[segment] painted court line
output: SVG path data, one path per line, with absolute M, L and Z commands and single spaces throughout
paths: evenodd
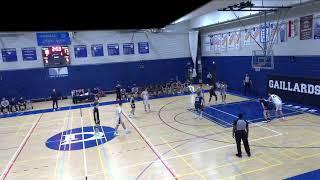
M 123 110 L 122 112 L 125 117 L 126 117 L 129 122 L 135 129 L 138 133 L 145 141 L 147 144 L 156 155 L 158 158 L 157 162 L 159 159 L 162 163 L 174 178 L 175 179 L 177 180 L 178 179 L 174 172 L 171 170 L 165 161 L 164 161 L 162 156 L 158 151 L 152 144 L 148 139 L 138 128 L 133 122 L 129 116 L 128 118 L 128 116 Z
M 60 164 L 60 178 L 63 178 L 64 172 L 64 166 L 65 158 L 66 154 L 67 154 L 65 150 L 66 150 L 66 145 L 64 145 L 63 151 L 62 158 L 60 162 L 61 166 Z M 70 115 L 70 109 L 72 108 L 69 108 L 68 113 L 67 119 L 67 123 L 66 132 L 65 134 L 66 136 L 69 129 Z M 69 133 L 70 134 L 71 134 L 70 130 Z M 60 141 L 60 145 L 61 147 L 61 143 Z M 63 137 L 63 134 L 62 135 Z
M 39 118 L 34 122 L 33 126 L 32 126 L 27 134 L 21 143 L 19 147 L 11 159 L 2 173 L 0 177 L 1 180 L 4 180 L 7 176 L 14 163 L 17 159 L 21 152 L 24 147 L 29 139 L 32 133 L 38 124 L 43 115 L 42 113 Z
M 164 161 L 172 159 L 181 158 L 179 157 L 184 157 L 196 154 L 200 154 L 204 152 L 214 151 L 215 150 L 225 148 L 232 146 L 234 146 L 234 144 L 230 144 L 228 145 L 222 146 L 214 148 L 211 148 L 209 149 L 196 152 L 174 156 L 167 158 L 163 158 Z M 132 168 L 145 165 L 152 163 L 162 162 L 161 161 L 160 159 L 156 159 L 158 160 L 153 160 L 149 161 L 141 162 L 134 164 L 129 165 L 120 167 L 119 167 L 118 171 L 119 170 L 125 169 Z M 248 142 L 253 142 L 265 139 L 268 139 L 274 137 L 281 136 L 279 135 L 271 135 L 273 136 L 269 136 L 256 139 L 251 140 Z M 99 173 L 94 173 L 87 175 L 88 177 L 98 175 L 103 174 L 103 172 L 97 172 Z M 75 177 L 71 179 L 83 179 L 84 177 L 85 176 L 81 176 L 79 177 Z M 198 170 L 201 172 L 202 172 L 202 170 Z M 178 178 L 181 177 L 180 175 Z
M 256 123 L 251 122 L 251 120 L 248 120 L 250 123 L 260 127 L 276 133 L 279 134 L 283 135 L 282 134 L 282 133 L 271 129 L 260 125 Z M 233 117 L 238 118 L 238 117 L 234 115 L 224 111 L 211 107 L 208 108 L 210 108 L 223 113 L 229 115 Z
M 57 177 L 57 171 L 59 164 L 58 162 L 60 154 L 61 150 L 60 152 L 61 148 L 61 144 L 63 136 L 63 130 L 65 126 L 66 118 L 62 118 L 65 119 L 63 121 L 63 125 L 60 131 L 62 131 L 61 137 L 60 138 L 58 151 L 56 161 L 56 165 L 55 170 L 54 177 Z
M 104 178 L 107 179 L 108 179 L 108 176 L 110 176 L 111 172 L 108 172 L 107 166 L 108 166 L 107 162 L 108 162 L 105 150 L 103 147 L 103 146 L 102 147 L 103 157 L 104 161 L 103 163 L 101 150 L 99 146 L 101 145 L 103 145 L 103 141 L 100 138 L 99 140 L 101 144 L 99 145 L 97 137 L 96 135 L 93 136 L 96 136 L 95 138 L 97 146 L 98 152 L 100 163 L 104 173 L 102 174 L 104 174 Z M 92 127 L 93 132 L 95 132 L 95 124 L 93 123 L 93 119 L 89 109 L 88 110 L 90 119 L 90 123 Z M 99 128 L 98 129 L 98 133 L 100 133 Z M 90 106 L 91 108 L 91 105 Z
M 84 135 L 83 119 L 82 114 L 82 110 L 80 107 L 80 118 L 82 131 L 82 135 L 83 143 L 82 141 L 83 149 L 83 154 L 84 164 L 85 176 L 85 180 L 87 180 L 88 173 L 87 166 L 86 152 L 85 150 Z

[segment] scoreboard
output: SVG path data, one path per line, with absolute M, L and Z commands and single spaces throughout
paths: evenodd
M 57 67 L 66 66 L 70 65 L 70 54 L 69 47 L 67 46 L 53 46 L 51 47 L 42 47 L 42 53 L 44 65 L 46 67 Z

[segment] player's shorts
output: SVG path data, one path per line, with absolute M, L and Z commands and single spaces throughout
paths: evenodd
M 195 109 L 198 111 L 202 111 L 203 110 L 203 106 L 200 104 L 195 104 Z
M 275 103 L 274 105 L 275 107 L 276 112 L 277 111 L 281 111 L 282 109 L 282 103 Z
M 121 94 L 117 94 L 116 97 L 117 99 L 121 100 L 122 98 L 121 99 Z
M 95 120 L 95 125 L 99 125 L 100 127 L 100 120 Z
M 224 92 L 223 90 L 220 94 L 222 95 L 220 96 L 225 96 L 226 94 L 225 90 Z
M 136 108 L 135 104 L 131 104 L 131 108 L 134 108 L 132 109 Z
M 122 121 L 121 118 L 118 118 L 117 123 L 118 124 L 120 125 Z
M 143 101 L 144 105 L 148 105 L 149 104 L 149 100 L 148 99 L 144 99 Z

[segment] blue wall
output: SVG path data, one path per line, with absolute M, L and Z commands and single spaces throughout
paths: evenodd
M 274 70 L 262 70 L 259 72 L 255 72 L 253 68 L 252 70 L 251 63 L 252 56 L 206 56 L 202 58 L 203 72 L 203 78 L 204 80 L 206 75 L 213 67 L 212 61 L 215 61 L 217 77 L 218 80 L 226 81 L 231 89 L 239 91 L 243 91 L 242 81 L 244 80 L 245 73 L 249 73 L 252 79 L 254 88 L 254 93 L 257 95 L 266 95 L 267 88 L 268 82 L 267 75 L 272 74 L 290 76 L 301 77 L 320 78 L 320 56 L 295 56 L 294 58 L 291 56 L 278 56 L 274 57 Z
M 124 85 L 134 83 L 140 86 L 147 84 L 152 84 L 160 82 L 165 82 L 176 78 L 177 75 L 180 80 L 185 80 L 185 67 L 188 62 L 192 62 L 192 58 L 186 58 L 165 59 L 157 60 L 147 60 L 134 62 L 99 64 L 94 65 L 68 66 L 69 73 L 69 77 L 55 78 L 48 78 L 48 69 L 43 68 L 19 70 L 3 71 L 0 72 L 0 81 L 1 85 L 0 92 L 0 97 L 18 97 L 22 96 L 30 99 L 41 98 L 45 98 L 49 96 L 51 92 L 51 89 L 55 88 L 64 95 L 69 95 L 72 89 L 83 88 L 90 88 L 99 87 L 105 90 L 113 90 L 118 80 Z M 142 64 L 145 68 L 140 68 Z

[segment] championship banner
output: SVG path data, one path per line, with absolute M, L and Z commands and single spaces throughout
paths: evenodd
M 215 53 L 220 53 L 221 41 L 221 35 L 220 34 L 217 34 L 213 35 L 214 50 Z
M 37 60 L 36 48 L 34 47 L 30 47 L 28 48 L 21 48 L 22 52 L 22 56 L 24 61 L 30 61 Z
M 109 56 L 113 56 L 121 54 L 119 52 L 119 44 L 117 43 L 113 44 L 107 44 L 108 57 Z
M 303 40 L 312 39 L 312 33 L 313 19 L 313 15 L 308 15 L 310 16 L 305 16 L 300 18 L 300 40 Z
M 279 36 L 280 42 L 286 42 L 287 40 L 287 24 L 284 22 L 283 21 L 280 25 L 279 30 Z
M 320 104 L 320 79 L 318 78 L 293 77 L 288 76 L 268 75 L 268 92 L 278 95 L 281 98 L 287 100 L 305 104 L 310 105 L 319 106 Z
M 228 49 L 234 49 L 235 43 L 234 45 L 235 41 L 235 37 L 234 32 L 229 32 L 228 35 L 228 44 L 227 42 L 228 46 Z
M 245 29 L 245 31 L 243 33 L 244 38 L 243 39 L 244 45 L 247 45 L 245 46 L 250 45 L 251 45 L 251 30 L 247 29 Z
M 235 32 L 234 36 L 235 34 L 235 49 L 240 49 L 241 41 L 241 33 L 242 32 L 239 31 Z
M 253 27 L 251 32 L 252 36 L 252 42 L 256 43 L 260 40 L 258 39 L 260 36 L 260 28 L 258 27 Z
M 315 18 L 314 33 L 314 39 L 320 39 L 320 15 L 316 16 Z
M 211 48 L 211 44 L 212 38 L 213 35 L 207 35 L 209 36 L 205 36 L 205 39 L 204 48 L 206 52 L 209 52 Z
M 16 48 L 5 48 L 1 49 L 1 50 L 3 62 L 11 62 L 18 61 L 16 50 Z
M 225 52 L 227 49 L 228 34 L 227 33 L 223 33 L 222 35 L 221 33 L 221 48 L 220 46 L 221 52 Z
M 85 45 L 76 45 L 75 44 L 74 49 L 75 58 L 83 58 L 87 57 L 87 46 Z
M 298 21 L 300 20 L 296 19 L 294 20 L 290 20 L 288 23 L 288 37 L 293 38 L 297 37 L 298 35 Z
M 266 26 L 262 25 L 260 27 L 260 42 L 263 43 L 265 42 L 266 39 L 266 42 L 269 42 L 270 34 L 270 26 L 268 23 Z
M 279 24 L 275 23 L 271 23 L 270 26 L 270 40 L 272 43 L 273 44 L 277 43 L 278 41 L 278 30 L 276 30 L 280 28 L 278 28 Z

